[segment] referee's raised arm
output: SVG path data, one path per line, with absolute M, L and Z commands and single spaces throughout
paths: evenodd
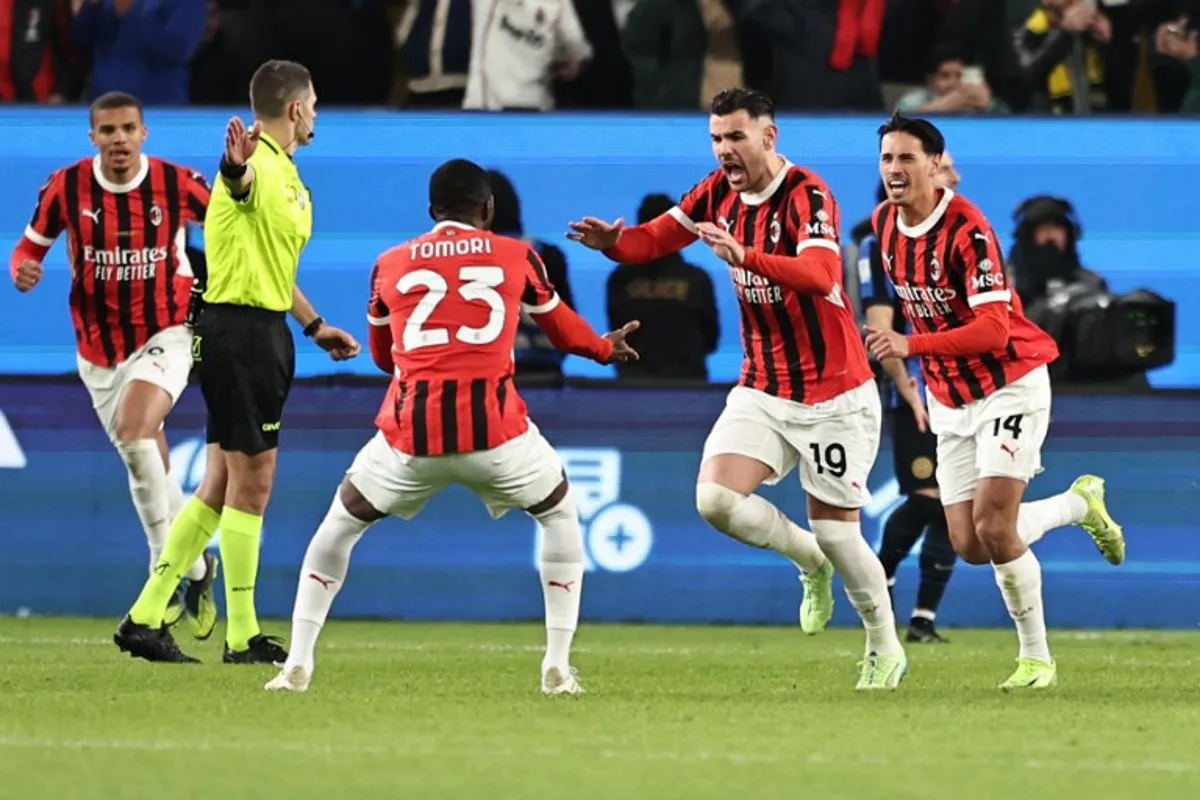
M 224 151 L 205 220 L 207 275 L 193 346 L 196 371 L 207 408 L 207 470 L 199 488 L 175 518 L 160 561 L 115 638 L 121 649 L 152 661 L 188 661 L 162 623 L 166 608 L 185 570 L 205 548 L 213 533 L 220 529 L 220 553 L 224 563 L 228 621 L 224 661 L 230 664 L 283 662 L 287 656 L 280 639 L 262 634 L 257 621 L 254 598 L 261 530 L 275 475 L 277 446 L 295 370 L 294 340 L 285 316 L 290 311 L 305 333 L 337 360 L 356 356 L 361 348 L 350 334 L 326 324 L 296 284 L 299 258 L 312 233 L 312 199 L 293 158 L 296 150 L 314 140 L 317 97 L 307 68 L 290 61 L 268 61 L 255 72 L 249 90 L 254 119 L 250 127 L 236 117 L 227 126 Z

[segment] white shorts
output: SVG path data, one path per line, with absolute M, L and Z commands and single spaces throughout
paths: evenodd
M 115 442 L 117 412 L 124 392 L 132 381 L 143 381 L 162 388 L 170 396 L 172 405 L 177 402 L 187 385 L 192 365 L 192 331 L 184 326 L 180 325 L 164 329 L 154 335 L 127 359 L 114 367 L 105 367 L 92 364 L 77 354 L 77 367 L 83 383 L 90 395 L 94 409 L 106 433 Z
M 1052 393 L 1047 367 L 1041 366 L 985 398 L 955 409 L 942 405 L 931 394 L 927 395 L 930 425 L 937 438 L 937 480 L 943 505 L 951 505 L 973 499 L 979 480 L 986 477 L 1012 478 L 1027 482 L 1042 470 L 1041 449 L 1047 434 L 1050 417 Z
M 726 404 L 704 444 L 703 460 L 722 454 L 742 455 L 765 463 L 774 472 L 767 484 L 776 484 L 799 463 L 801 487 L 811 496 L 833 507 L 855 509 L 867 505 L 872 499 L 866 483 L 878 452 L 881 424 L 881 408 L 878 392 L 873 381 L 869 381 L 824 403 L 807 405 L 776 397 L 742 386 L 734 387 L 727 397 Z
M 563 466 L 557 453 L 531 421 L 528 431 L 490 450 L 438 456 L 413 456 L 394 449 L 379 431 L 359 452 L 346 474 L 353 485 L 376 510 L 405 519 L 413 519 L 430 499 L 448 485 L 461 484 L 475 493 L 483 502 L 493 518 L 498 518 L 511 509 L 532 507 L 547 499 L 565 478 Z

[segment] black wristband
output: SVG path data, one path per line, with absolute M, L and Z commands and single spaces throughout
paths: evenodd
M 230 180 L 238 180 L 247 172 L 247 164 L 236 165 L 232 163 L 223 155 L 220 162 L 219 170 L 222 176 Z
M 303 328 L 303 333 L 305 337 L 311 338 L 324 323 L 326 321 L 321 317 L 319 316 Z

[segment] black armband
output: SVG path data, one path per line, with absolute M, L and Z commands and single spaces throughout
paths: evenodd
M 236 181 L 242 178 L 247 170 L 248 164 L 237 165 L 228 161 L 226 157 L 223 155 L 220 162 L 219 169 L 221 175 L 227 179 Z
M 311 338 L 325 322 L 322 317 L 319 316 L 303 328 L 303 333 L 305 337 Z

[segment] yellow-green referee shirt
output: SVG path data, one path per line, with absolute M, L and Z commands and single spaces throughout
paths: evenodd
M 205 222 L 205 243 L 208 271 L 204 300 L 206 304 L 229 304 L 261 308 L 281 312 L 290 310 L 300 255 L 312 234 L 312 206 L 310 193 L 301 180 L 295 163 L 279 144 L 264 132 L 249 162 L 255 174 L 248 197 L 240 200 L 234 198 L 224 180 L 215 180 Z

